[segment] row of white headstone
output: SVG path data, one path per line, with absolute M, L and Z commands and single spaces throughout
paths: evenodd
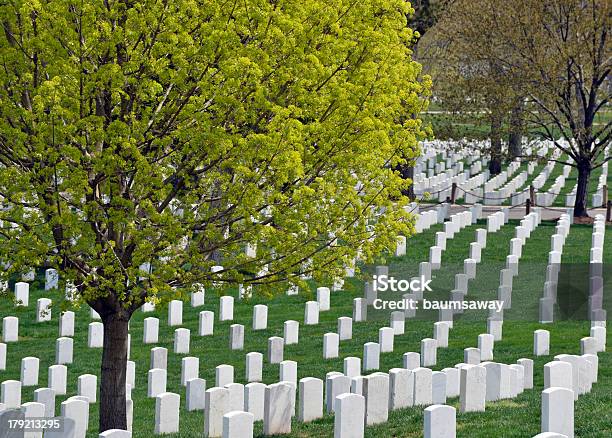
M 384 345 L 386 343 L 383 338 L 383 341 L 379 342 L 379 344 Z M 386 332 L 382 331 L 384 329 L 381 329 L 381 333 L 380 331 L 379 335 Z M 422 347 L 424 345 L 426 345 L 426 343 L 422 343 Z M 364 362 L 370 362 L 366 360 L 365 360 Z M 426 356 L 427 356 L 427 353 L 423 355 Z M 469 352 L 466 352 L 466 354 L 469 354 Z M 318 293 L 318 297 L 319 299 L 319 294 Z M 326 300 L 321 300 L 323 301 L 325 301 Z M 366 354 L 367 356 L 367 351 Z M 322 291 L 324 292 L 324 290 Z M 329 292 L 328 290 L 327 292 Z M 326 294 L 322 294 L 324 295 Z M 364 348 L 365 350 L 365 347 Z

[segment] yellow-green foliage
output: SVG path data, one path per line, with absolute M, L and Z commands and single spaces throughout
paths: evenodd
M 12 264 L 6 275 L 46 263 L 59 269 L 62 279 L 74 281 L 83 299 L 103 311 L 135 310 L 146 296 L 155 301 L 175 296 L 171 289 L 199 282 L 274 284 L 287 279 L 298 283 L 300 270 L 308 265 L 317 276 L 328 277 L 338 275 L 359 250 L 366 259 L 395 244 L 395 235 L 412 231 L 403 211 L 392 204 L 405 202 L 399 190 L 407 184 L 391 169 L 413 158 L 423 131 L 417 113 L 425 106 L 431 82 L 411 58 L 412 31 L 405 24 L 410 5 L 401 0 L 344 1 L 283 1 L 255 0 L 221 2 L 216 0 L 126 1 L 11 0 L 0 5 L 0 16 L 5 30 L 0 38 L 0 163 L 0 189 L 4 204 L 1 257 Z M 142 282 L 138 266 L 148 261 L 155 267 L 152 275 Z M 226 269 L 217 276 L 209 274 L 214 256 Z M 257 258 L 247 258 L 243 250 L 247 243 L 257 244 Z

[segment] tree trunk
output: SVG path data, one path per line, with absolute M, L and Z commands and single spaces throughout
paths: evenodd
M 402 189 L 402 194 L 407 197 L 412 201 L 416 199 L 414 192 L 414 165 L 404 164 L 399 166 L 398 165 L 401 178 L 405 180 L 410 179 L 411 183 L 409 187 L 405 189 Z
M 502 163 L 501 164 L 502 156 L 502 142 L 501 138 L 502 118 L 498 110 L 493 110 L 491 116 L 490 141 L 491 141 L 489 169 L 490 175 L 496 175 L 501 173 Z
M 589 160 L 582 160 L 578 162 L 578 179 L 576 191 L 576 195 L 574 209 L 574 217 L 588 217 L 587 203 L 588 199 L 588 195 L 587 191 L 588 187 L 591 170 L 591 166 Z
M 510 129 L 508 141 L 510 155 L 513 159 L 519 157 L 522 153 L 521 144 L 523 133 L 522 113 L 523 111 L 522 103 L 520 101 L 512 110 L 510 118 Z
M 110 429 L 118 429 L 127 430 L 126 399 L 126 376 L 128 329 L 129 315 L 123 311 L 106 315 L 101 315 L 104 326 L 104 338 L 101 371 L 99 417 L 99 423 L 100 433 Z

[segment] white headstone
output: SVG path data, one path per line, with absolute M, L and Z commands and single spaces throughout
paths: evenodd
M 222 438 L 249 438 L 253 436 L 253 431 L 254 415 L 248 412 L 238 411 L 233 411 L 223 415 L 223 425 Z
M 319 323 L 319 303 L 315 301 L 309 301 L 305 303 L 305 318 L 304 325 L 315 325 Z
M 435 366 L 437 361 L 437 344 L 436 339 L 426 338 L 421 340 L 421 366 L 426 367 Z
M 237 383 L 231 383 L 224 386 L 229 391 L 229 411 L 242 411 L 245 409 L 244 396 L 244 385 Z
M 572 367 L 571 363 L 563 361 L 553 361 L 544 365 L 544 389 L 555 387 L 567 388 L 573 391 Z
M 82 397 L 86 397 L 91 405 L 92 404 L 97 402 L 97 376 L 90 374 L 85 374 L 80 376 L 79 375 L 77 386 L 77 394 Z
M 19 321 L 17 317 L 4 317 L 3 320 L 2 330 L 3 340 L 4 343 L 16 342 L 18 341 L 18 337 Z
M 68 418 L 74 421 L 75 425 L 73 438 L 85 438 L 89 421 L 89 404 L 84 400 L 72 397 L 61 403 L 61 416 Z
M 73 363 L 73 339 L 66 337 L 61 337 L 56 340 L 56 364 L 60 365 Z
M 562 434 L 569 438 L 574 438 L 574 395 L 572 391 L 565 388 L 554 387 L 543 390 L 542 394 L 541 415 L 541 432 L 554 432 Z
M 0 385 L 0 402 L 4 405 L 5 409 L 16 409 L 20 407 L 21 403 L 21 392 L 22 386 L 20 381 L 12 380 L 5 380 Z
M 216 387 L 223 387 L 228 384 L 234 382 L 234 367 L 226 364 L 222 364 L 217 366 L 215 370 L 216 379 L 215 384 Z
M 327 412 L 333 412 L 334 406 L 334 401 L 337 396 L 344 393 L 350 393 L 351 379 L 343 374 L 339 373 L 339 374 L 329 376 L 326 380 L 326 408 Z
M 363 322 L 367 320 L 367 304 L 365 298 L 354 298 L 353 301 L 353 318 L 354 322 Z
M 21 362 L 21 382 L 23 387 L 38 386 L 40 360 L 35 357 L 24 357 Z
M 159 369 L 155 368 L 148 371 L 148 389 L 147 396 L 150 398 L 154 398 L 161 394 L 166 392 L 167 375 L 167 371 L 164 369 Z
M 319 311 L 321 312 L 330 310 L 330 289 L 326 287 L 318 287 L 316 293 L 317 291 L 317 301 L 319 305 Z
M 412 352 L 408 352 L 403 354 L 403 368 L 405 368 L 411 370 L 420 367 L 421 359 L 420 353 Z
M 45 271 L 45 291 L 47 291 L 53 289 L 57 289 L 58 287 L 59 276 L 57 270 L 53 269 L 50 268 Z
M 432 403 L 437 404 L 446 404 L 446 397 L 447 392 L 446 387 L 446 382 L 447 376 L 445 372 L 439 371 L 433 371 L 432 374 Z
M 196 282 L 193 286 L 193 290 L 191 293 L 190 301 L 192 307 L 202 307 L 205 303 L 205 291 L 204 286 Z
M 48 368 L 48 384 L 49 388 L 53 390 L 56 395 L 66 395 L 67 379 L 67 367 L 64 365 L 53 365 Z
M 295 402 L 291 400 L 294 395 L 294 389 L 290 384 L 281 382 L 267 386 L 265 391 L 264 412 L 264 418 L 263 423 L 265 435 L 286 434 L 291 432 L 291 426 L 292 410 L 291 408 Z
M 104 327 L 102 323 L 98 322 L 93 322 L 89 324 L 88 333 L 88 348 L 102 348 L 104 343 Z
M 460 412 L 485 411 L 486 389 L 486 385 L 487 381 L 486 376 L 487 370 L 484 366 L 470 365 L 465 365 L 460 370 Z
M 361 375 L 361 359 L 357 357 L 346 357 L 343 362 L 343 369 L 344 373 L 347 377 L 352 378 Z
M 472 365 L 476 365 L 480 364 L 481 360 L 481 354 L 479 349 L 477 348 L 469 347 L 471 348 L 465 348 L 464 351 L 464 363 Z
M 155 423 L 154 434 L 159 435 L 177 433 L 179 432 L 180 409 L 180 396 L 174 393 L 164 392 L 156 396 L 155 419 Z
M 229 340 L 230 344 L 229 346 L 231 350 L 242 350 L 244 347 L 244 325 L 238 324 L 231 324 L 230 327 L 230 333 Z
M 246 365 L 245 369 L 246 375 L 246 380 L 249 382 L 259 382 L 262 380 L 263 364 L 263 355 L 258 352 L 251 352 L 246 354 Z
M 432 370 L 428 368 L 419 367 L 412 370 L 414 380 L 413 393 L 414 406 L 426 406 L 432 404 Z
M 188 354 L 190 350 L 190 330 L 185 328 L 180 328 L 175 330 L 174 335 L 174 354 Z
M 460 373 L 459 369 L 455 368 L 445 368 L 441 371 L 446 374 L 446 394 L 447 398 L 459 397 L 460 393 Z
M 478 337 L 478 349 L 480 353 L 480 361 L 489 361 L 493 360 L 494 338 L 493 334 L 480 334 Z
M 362 391 L 366 406 L 365 413 L 365 425 L 371 425 L 385 423 L 388 419 L 389 397 L 389 378 L 388 374 L 376 372 L 364 378 Z
M 266 385 L 262 383 L 254 382 L 245 385 L 245 410 L 253 414 L 255 421 L 259 421 L 263 420 L 264 414 L 264 407 L 265 391 Z
M 424 438 L 456 438 L 456 410 L 454 407 L 440 404 L 435 404 L 424 409 Z
M 199 357 L 185 357 L 181 359 L 181 385 L 186 386 L 188 381 L 195 379 L 199 377 Z
M 299 340 L 299 322 L 293 320 L 289 320 L 284 322 L 284 335 L 283 337 L 285 345 L 297 344 Z
M 284 342 L 283 338 L 279 337 L 270 337 L 268 340 L 268 355 L 267 359 L 270 364 L 274 364 L 279 363 L 283 360 Z
M 337 358 L 339 354 L 339 335 L 336 333 L 325 333 L 323 341 L 323 358 L 326 359 Z
M 594 337 L 585 337 L 581 338 L 580 342 L 581 354 L 597 354 L 599 350 L 599 344 L 598 340 Z
M 44 408 L 44 412 L 42 416 L 48 418 L 55 417 L 56 394 L 54 390 L 50 388 L 39 388 L 34 391 L 34 401 L 43 404 Z
M 503 328 L 503 320 L 496 318 L 491 318 L 491 317 L 487 319 L 487 332 L 494 336 L 494 341 L 498 341 L 502 340 Z
M 179 300 L 172 300 L 168 306 L 168 324 L 170 327 L 179 326 L 183 324 L 183 302 Z
M 379 370 L 380 346 L 378 343 L 369 342 L 364 344 L 363 363 L 363 371 L 375 370 Z
M 163 347 L 153 347 L 150 352 L 150 369 L 158 368 L 159 369 L 167 369 L 167 362 L 168 350 Z
M 206 336 L 213 335 L 214 325 L 214 313 L 210 311 L 203 311 L 199 313 L 199 336 Z
M 16 304 L 18 306 L 29 307 L 29 283 L 23 282 L 17 282 L 14 287 L 14 291 Z
M 384 327 L 379 329 L 379 338 L 380 352 L 382 353 L 389 352 L 393 352 L 394 344 L 394 336 L 395 336 L 393 328 L 389 327 Z
M 199 378 L 194 378 L 187 381 L 186 390 L 186 407 L 187 411 L 204 410 L 205 406 L 204 404 L 205 402 L 206 380 Z
M 70 311 L 65 312 L 61 313 L 59 324 L 59 337 L 70 337 L 74 336 L 75 316 L 74 312 Z
M 337 319 L 338 329 L 338 333 L 340 341 L 352 339 L 352 318 L 348 317 L 341 317 Z
M 7 349 L 7 345 L 4 343 L 0 343 L 0 371 L 2 371 L 6 370 Z
M 545 356 L 550 354 L 549 352 L 550 334 L 548 330 L 534 330 L 534 356 Z
M 298 419 L 302 422 L 309 422 L 323 417 L 323 380 L 311 377 L 307 377 L 299 380 L 299 404 Z
M 259 304 L 253 307 L 253 324 L 252 326 L 253 330 L 263 330 L 267 328 L 268 312 L 268 306 Z
M 36 321 L 40 323 L 41 322 L 46 322 L 51 321 L 52 314 L 51 309 L 52 301 L 48 298 L 40 298 L 37 300 L 36 315 Z
M 233 320 L 234 304 L 234 298 L 231 296 L 223 296 L 220 298 L 219 319 L 221 321 L 229 321 Z
M 279 381 L 283 381 L 291 383 L 297 386 L 298 380 L 297 382 L 298 370 L 298 362 L 289 360 L 285 360 L 280 362 L 279 373 Z
M 229 402 L 230 404 L 229 392 L 226 388 L 220 387 L 216 387 L 206 390 L 205 394 L 204 437 L 221 437 L 223 432 L 223 416 L 229 412 Z
M 411 370 L 409 370 L 402 368 L 393 368 L 389 370 L 389 409 L 394 410 L 409 407 L 414 404 L 413 398 L 414 394 L 414 376 Z
M 486 370 L 486 392 L 485 401 L 495 401 L 512 397 L 513 395 L 512 377 L 511 370 L 507 364 L 490 362 L 487 362 L 482 365 Z
M 362 395 L 346 393 L 340 395 L 335 399 L 334 432 L 334 438 L 364 438 L 366 401 Z
M 522 358 L 516 361 L 518 364 L 523 366 L 524 372 L 524 389 L 533 389 L 533 371 L 534 363 L 532 359 Z
M 449 324 L 445 322 L 434 322 L 434 332 L 433 337 L 436 341 L 437 347 L 442 348 L 447 348 L 448 346 L 449 328 Z
M 159 330 L 159 318 L 149 317 L 144 319 L 144 323 L 143 344 L 155 344 L 158 342 Z

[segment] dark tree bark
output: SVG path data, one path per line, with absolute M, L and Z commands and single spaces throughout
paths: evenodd
M 588 217 L 587 203 L 588 197 L 588 193 L 587 193 L 591 169 L 591 165 L 589 159 L 585 159 L 578 162 L 578 178 L 574 208 L 574 217 Z
M 509 147 L 509 151 L 511 158 L 518 158 L 521 154 L 521 142 L 523 134 L 523 124 L 522 120 L 523 106 L 522 102 L 518 102 L 512 110 L 510 118 L 509 137 L 508 141 Z
M 399 165 L 397 170 L 399 171 L 401 177 L 405 180 L 409 179 L 413 182 L 414 176 L 414 166 L 409 164 Z M 414 193 L 414 185 L 415 184 L 411 183 L 409 187 L 405 189 L 402 189 L 402 194 L 408 197 L 412 201 L 414 201 L 416 197 Z
M 501 136 L 502 124 L 502 116 L 499 111 L 494 109 L 491 115 L 490 138 L 491 143 L 490 150 L 490 154 L 489 169 L 490 175 L 496 175 L 502 172 L 502 140 Z
M 127 430 L 126 399 L 126 378 L 127 356 L 128 326 L 130 316 L 128 312 L 121 311 L 101 316 L 104 327 L 104 337 L 101 370 L 99 416 L 99 433 L 111 429 L 118 429 Z

